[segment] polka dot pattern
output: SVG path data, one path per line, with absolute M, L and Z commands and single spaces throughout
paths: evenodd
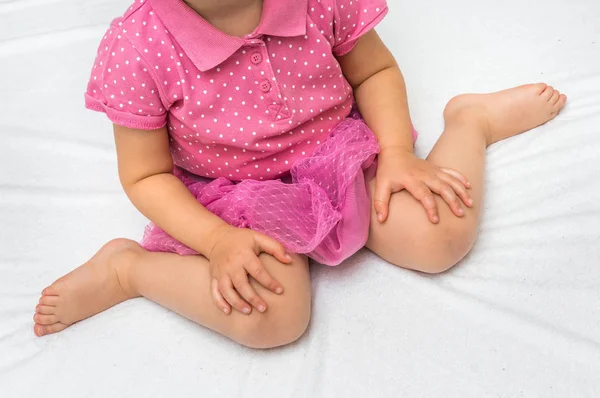
M 160 0 L 138 0 L 124 16 L 114 21 L 101 42 L 86 94 L 86 107 L 105 112 L 114 123 L 131 128 L 150 130 L 168 126 L 171 150 L 175 164 L 197 175 L 212 178 L 224 177 L 236 181 L 247 179 L 260 180 L 274 179 L 286 175 L 296 160 L 308 157 L 318 145 L 325 141 L 333 128 L 349 114 L 353 100 L 352 89 L 344 77 L 335 57 L 349 52 L 359 37 L 374 27 L 384 16 L 387 8 L 384 0 L 307 0 L 289 3 L 306 3 L 306 12 L 281 26 L 279 19 L 285 7 L 295 7 L 282 1 L 266 0 L 261 24 L 257 31 L 242 38 L 233 38 L 218 31 L 197 15 L 193 15 L 195 27 L 210 33 L 211 40 L 187 40 L 182 33 L 181 21 L 190 19 L 189 9 L 161 15 Z

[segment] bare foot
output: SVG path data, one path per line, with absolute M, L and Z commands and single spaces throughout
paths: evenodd
M 103 311 L 126 300 L 137 296 L 127 284 L 126 278 L 129 259 L 128 253 L 141 249 L 137 243 L 124 239 L 116 239 L 106 244 L 87 262 L 68 274 L 60 278 L 44 290 L 36 308 L 34 332 L 38 336 L 59 332 L 73 324 Z
M 490 94 L 466 94 L 455 97 L 448 104 L 444 113 L 446 122 L 452 122 L 453 118 L 466 117 L 478 119 L 484 124 L 486 133 L 487 145 L 491 145 L 496 142 L 530 130 L 547 122 L 555 117 L 565 105 L 568 97 L 544 83 L 530 84 Z

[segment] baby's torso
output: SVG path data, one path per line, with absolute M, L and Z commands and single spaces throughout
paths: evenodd
M 273 179 L 287 173 L 296 160 L 310 155 L 315 148 L 328 137 L 331 130 L 350 113 L 352 102 L 352 89 L 344 77 L 337 61 L 332 52 L 333 30 L 324 31 L 331 21 L 312 22 L 315 18 L 320 19 L 320 10 L 307 11 L 301 26 L 294 26 L 276 36 L 257 33 L 239 39 L 233 38 L 226 43 L 193 46 L 189 43 L 180 44 L 174 37 L 181 37 L 184 28 L 164 23 L 151 6 L 143 6 L 118 22 L 119 27 L 144 57 L 159 88 L 162 103 L 168 112 L 168 126 L 174 163 L 195 174 L 211 178 L 224 177 L 235 180 L 248 179 Z M 206 35 L 187 38 L 207 41 Z M 212 54 L 192 52 L 213 50 Z M 214 37 L 218 32 L 205 32 Z M 157 0 L 154 7 L 161 7 Z
M 222 177 L 238 180 L 247 178 L 258 179 L 271 179 L 288 171 L 295 160 L 310 155 L 317 145 L 327 138 L 332 128 L 349 114 L 352 103 L 352 90 L 341 73 L 340 69 L 327 44 L 310 55 L 310 49 L 305 49 L 308 39 L 300 38 L 285 39 L 257 37 L 245 39 L 245 45 L 221 65 L 206 72 L 200 72 L 187 57 L 175 54 L 174 59 L 163 63 L 159 76 L 163 81 L 166 96 L 174 101 L 169 109 L 168 124 L 174 161 L 177 165 L 197 174 L 213 178 Z

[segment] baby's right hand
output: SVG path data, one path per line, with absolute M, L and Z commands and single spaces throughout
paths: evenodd
M 266 235 L 247 229 L 242 229 L 228 225 L 220 228 L 216 235 L 218 239 L 211 250 L 209 256 L 211 279 L 211 290 L 214 303 L 226 314 L 231 314 L 231 306 L 247 316 L 252 310 L 252 306 L 262 313 L 268 308 L 265 302 L 256 292 L 249 282 L 247 275 L 251 276 L 263 286 L 277 294 L 283 294 L 283 287 L 271 276 L 258 256 L 263 252 L 273 256 L 282 263 L 289 264 L 292 260 L 280 243 Z

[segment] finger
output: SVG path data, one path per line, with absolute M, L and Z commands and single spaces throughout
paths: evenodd
M 232 280 L 234 286 L 238 293 L 249 303 L 261 313 L 266 311 L 266 304 L 263 299 L 259 297 L 255 290 L 250 284 L 248 280 L 248 274 L 244 271 L 234 276 Z
M 234 308 L 240 312 L 247 315 L 251 313 L 251 306 L 240 297 L 238 293 L 234 288 L 231 280 L 228 276 L 219 280 L 219 290 L 222 295 L 227 302 Z
M 259 233 L 255 233 L 255 241 L 257 244 L 257 255 L 263 252 L 271 255 L 284 264 L 288 264 L 292 262 L 291 256 L 287 253 L 284 247 L 276 240 L 266 235 Z
M 471 188 L 471 184 L 466 177 L 459 172 L 455 170 L 447 168 L 440 168 L 441 171 L 452 176 L 458 180 L 467 188 Z
M 424 208 L 430 221 L 435 224 L 439 223 L 439 218 L 437 206 L 434 196 L 431 190 L 423 183 L 419 183 L 414 187 L 406 187 L 407 191 L 408 191 L 419 201 L 420 201 Z
M 449 185 L 438 179 L 431 182 L 427 183 L 428 187 L 435 193 L 442 197 L 449 206 L 452 211 L 456 216 L 460 217 L 464 216 L 464 210 L 458 197 L 454 191 Z
M 468 207 L 472 207 L 474 203 L 469 192 L 460 181 L 456 180 L 454 177 L 445 173 L 440 173 L 439 178 L 450 186 L 459 197 Z
M 217 307 L 221 309 L 225 314 L 229 315 L 231 312 L 231 307 L 227 301 L 223 297 L 219 289 L 218 279 L 214 278 L 211 281 L 211 294 L 214 302 Z
M 262 262 L 257 257 L 257 261 L 254 262 L 246 268 L 249 274 L 258 282 L 263 286 L 268 289 L 277 294 L 283 294 L 283 287 L 272 276 L 268 271 Z
M 376 183 L 374 199 L 374 206 L 377 218 L 377 221 L 381 223 L 388 219 L 389 212 L 389 204 L 391 197 L 391 189 L 388 183 L 384 183 L 377 180 Z

